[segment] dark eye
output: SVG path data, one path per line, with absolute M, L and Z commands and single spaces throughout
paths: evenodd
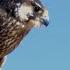
M 38 12 L 42 9 L 40 7 L 36 6 L 34 6 L 34 11 L 36 12 Z
M 31 3 L 33 7 L 35 12 L 38 12 L 42 9 L 35 3 Z

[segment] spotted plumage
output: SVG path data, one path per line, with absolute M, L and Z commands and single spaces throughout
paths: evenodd
M 0 0 L 0 66 L 1 66 L 4 60 L 4 57 L 14 50 L 19 44 L 21 41 L 28 33 L 34 26 L 39 26 L 43 24 L 47 26 L 48 24 L 48 19 L 49 21 L 48 17 L 48 13 L 47 9 L 45 9 L 39 0 Z

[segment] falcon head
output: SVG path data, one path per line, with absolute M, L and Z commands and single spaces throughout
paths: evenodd
M 0 23 L 1 21 L 0 25 L 1 29 L 0 27 L 0 68 L 3 61 L 3 57 L 13 51 L 20 42 L 23 37 L 25 37 L 26 34 L 30 31 L 33 26 L 36 26 L 34 27 L 42 25 L 48 26 L 49 19 L 48 14 L 48 10 L 45 8 L 44 7 L 39 0 L 0 0 Z M 16 25 L 17 24 L 19 25 Z
M 49 20 L 48 14 L 48 10 L 43 6 L 39 0 L 22 0 L 21 4 L 20 2 L 18 2 L 16 3 L 17 7 L 16 9 L 15 7 L 15 13 L 17 15 L 15 15 L 17 19 L 18 17 L 21 22 L 26 22 L 24 23 L 31 21 L 32 23 L 35 27 L 38 26 L 43 25 L 48 26 Z

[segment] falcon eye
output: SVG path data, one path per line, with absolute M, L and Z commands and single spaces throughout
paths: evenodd
M 36 12 L 38 12 L 42 9 L 40 7 L 36 6 L 35 5 L 34 10 Z
M 41 9 L 40 5 L 35 2 L 36 3 L 33 2 L 31 3 L 33 7 L 35 12 L 39 12 Z

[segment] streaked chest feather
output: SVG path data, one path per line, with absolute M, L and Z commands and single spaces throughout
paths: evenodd
M 2 56 L 9 53 L 10 52 L 14 50 L 12 49 L 16 49 L 15 48 L 20 42 L 25 35 L 26 37 L 26 35 L 30 30 L 31 28 L 28 27 L 30 29 L 27 29 L 27 26 L 26 26 L 22 23 L 21 23 L 18 21 L 10 18 L 2 24 L 0 22 L 0 56 Z

